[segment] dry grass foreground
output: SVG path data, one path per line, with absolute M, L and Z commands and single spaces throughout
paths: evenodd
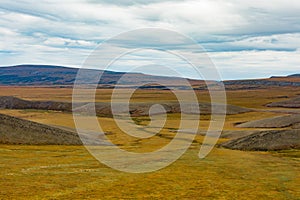
M 300 150 L 291 150 L 272 152 L 246 152 L 216 148 L 205 159 L 201 160 L 197 156 L 201 142 L 201 136 L 197 136 L 196 141 L 186 153 L 178 160 L 168 167 L 152 173 L 140 174 L 129 174 L 116 171 L 105 166 L 96 160 L 81 146 L 55 146 L 0 145 L 0 154 L 1 158 L 0 165 L 0 199 L 135 199 L 268 199 L 300 199 Z M 234 138 L 238 134 L 243 134 L 254 129 L 236 127 L 235 124 L 243 122 L 263 119 L 282 115 L 282 113 L 272 112 L 265 112 L 265 105 L 271 102 L 282 101 L 281 95 L 295 97 L 299 91 L 292 88 L 288 90 L 280 90 L 276 89 L 252 91 L 229 91 L 228 96 L 229 103 L 245 107 L 258 109 L 253 112 L 227 116 L 225 127 L 225 138 L 221 138 L 219 142 L 227 141 L 226 136 Z M 7 114 L 53 126 L 62 126 L 66 128 L 74 128 L 71 114 L 59 112 L 31 110 L 1 110 L 1 113 Z M 65 88 L 61 89 L 30 88 L 26 92 L 25 88 L 12 88 L 11 90 L 0 88 L 0 94 L 8 96 L 12 95 L 29 100 L 47 100 L 70 101 L 70 90 Z M 155 137 L 151 140 L 138 143 L 130 138 L 120 134 L 111 134 L 111 139 L 125 148 L 134 151 L 143 151 L 135 147 L 143 146 L 147 150 L 152 150 L 150 146 L 158 148 L 166 142 L 168 138 Z M 178 126 L 178 116 L 171 114 L 168 126 L 163 130 L 162 134 L 170 134 L 172 128 Z M 118 133 L 118 129 L 114 126 L 111 118 L 102 117 L 98 119 L 113 133 Z M 138 91 L 135 101 L 142 102 L 144 97 L 153 96 L 156 91 Z M 98 101 L 108 101 L 109 90 L 99 90 Z M 209 116 L 202 116 L 200 130 L 206 130 L 209 120 Z M 173 101 L 173 97 L 165 91 L 158 92 L 163 100 Z M 199 98 L 209 100 L 207 93 L 199 91 Z M 147 118 L 140 117 L 136 119 L 139 124 L 147 123 Z M 275 108 L 266 108 L 276 111 L 281 109 Z
M 83 147 L 61 146 L 12 146 L 0 145 L 0 151 L 1 159 L 0 164 L 1 168 L 0 199 L 23 199 L 291 199 L 299 199 L 300 194 L 299 187 L 300 180 L 299 169 L 299 152 L 298 159 L 287 157 L 282 157 L 286 152 L 277 153 L 273 155 L 268 153 L 252 152 L 245 152 L 221 149 L 215 149 L 209 156 L 202 160 L 197 157 L 198 149 L 190 149 L 177 161 L 167 168 L 152 173 L 140 174 L 130 174 L 116 171 L 101 164 L 92 157 Z

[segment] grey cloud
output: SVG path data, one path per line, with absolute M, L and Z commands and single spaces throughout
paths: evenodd
M 210 0 L 162 1 L 156 0 L 144 1 L 140 0 L 132 1 L 121 0 L 117 1 L 91 1 L 85 0 L 63 1 L 56 0 L 44 1 L 19 0 L 15 1 L 2 0 L 0 7 L 0 52 L 1 65 L 28 63 L 60 64 L 74 66 L 78 66 L 86 57 L 90 51 L 102 41 L 123 32 L 138 28 L 149 27 L 166 28 L 181 32 L 193 38 L 208 49 L 223 73 L 227 73 L 225 69 L 235 69 L 237 75 L 240 70 L 241 77 L 245 70 L 249 70 L 249 66 L 253 67 L 255 75 L 265 74 L 266 69 L 275 71 L 283 68 L 287 71 L 296 70 L 299 65 L 299 60 L 297 54 L 300 47 L 300 1 L 294 0 L 287 1 L 281 0 L 254 0 L 250 1 L 236 0 Z M 141 37 L 141 43 L 127 44 L 131 40 L 116 41 L 121 48 L 135 48 L 147 44 L 147 40 Z M 171 48 L 184 50 L 189 50 L 186 44 L 175 43 Z M 279 59 L 279 57 L 286 57 L 290 60 Z M 266 67 L 258 69 L 258 65 Z M 277 64 L 277 69 L 271 66 Z M 278 56 L 272 58 L 272 54 Z M 251 62 L 251 58 L 257 61 Z M 163 39 L 168 36 L 162 35 Z M 202 53 L 195 51 L 191 53 Z M 226 78 L 230 77 L 229 73 Z

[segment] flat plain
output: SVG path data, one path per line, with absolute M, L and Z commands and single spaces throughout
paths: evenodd
M 154 172 L 141 174 L 131 174 L 114 170 L 102 164 L 89 154 L 83 146 L 61 145 L 0 145 L 0 178 L 0 199 L 104 199 L 229 199 L 300 199 L 300 151 L 296 149 L 273 151 L 245 151 L 233 150 L 217 147 L 204 159 L 198 159 L 198 154 L 204 135 L 198 134 L 191 146 L 181 158 L 166 168 Z M 236 125 L 245 122 L 285 115 L 299 110 L 284 108 L 272 108 L 264 106 L 271 102 L 277 102 L 296 97 L 300 92 L 298 87 L 273 87 L 266 89 L 242 90 L 227 90 L 227 98 L 229 104 L 253 109 L 249 112 L 231 115 L 227 115 L 224 127 L 224 136 L 219 139 L 218 144 L 227 141 L 237 133 L 242 134 L 263 129 L 237 127 Z M 136 152 L 149 152 L 168 144 L 172 138 L 180 120 L 180 114 L 169 114 L 165 125 L 160 133 L 148 139 L 139 140 L 123 133 L 117 126 L 112 118 L 106 117 L 98 117 L 99 122 L 109 134 L 111 141 L 126 150 Z M 70 102 L 72 98 L 72 88 L 6 87 L 0 87 L 0 96 L 13 96 L 27 100 L 58 101 Z M 1 109 L 0 113 L 61 128 L 70 129 L 75 129 L 72 113 L 56 111 Z M 139 90 L 132 96 L 132 102 L 170 102 L 177 101 L 170 91 L 158 90 Z M 98 89 L 95 101 L 102 102 L 109 102 L 112 89 Z M 204 132 L 209 125 L 210 115 L 201 115 L 199 130 Z M 149 124 L 149 117 L 145 116 L 134 117 L 136 124 L 145 125 Z M 207 91 L 196 91 L 200 101 L 208 102 L 210 98 Z M 278 130 L 291 128 L 274 128 Z M 226 137 L 225 133 L 231 136 Z

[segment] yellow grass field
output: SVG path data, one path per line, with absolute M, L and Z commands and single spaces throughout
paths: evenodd
M 255 199 L 299 199 L 300 194 L 299 189 L 300 184 L 299 163 L 299 158 L 284 157 L 268 153 L 252 152 L 244 152 L 221 149 L 215 149 L 209 156 L 202 160 L 197 157 L 198 149 L 191 149 L 170 166 L 156 172 L 141 174 L 130 174 L 116 171 L 105 166 L 93 158 L 83 147 L 77 146 L 15 146 L 0 145 L 1 184 L 0 199 L 21 199 L 139 199 Z
M 250 199 L 300 199 L 300 150 L 294 150 L 271 152 L 251 152 L 230 150 L 216 147 L 205 159 L 198 159 L 198 153 L 204 136 L 197 135 L 195 141 L 182 157 L 166 168 L 151 173 L 133 174 L 117 171 L 106 166 L 98 161 L 82 146 L 69 146 L 57 145 L 41 146 L 19 145 L 0 145 L 0 199 Z M 229 103 L 246 107 L 258 109 L 252 112 L 234 115 L 227 115 L 224 130 L 253 130 L 248 128 L 238 128 L 233 125 L 236 123 L 276 116 L 282 114 L 262 111 L 264 104 L 274 101 L 280 101 L 280 96 L 285 95 L 292 97 L 300 92 L 295 89 L 278 91 L 278 87 L 267 92 L 263 90 L 255 91 L 231 91 L 227 93 Z M 99 117 L 99 122 L 107 132 L 113 133 L 107 136 L 122 148 L 133 152 L 148 152 L 162 147 L 170 141 L 175 133 L 171 132 L 178 127 L 180 114 L 170 114 L 166 123 L 160 134 L 148 139 L 138 140 L 123 133 L 111 118 Z M 30 100 L 44 100 L 71 101 L 72 90 L 68 88 L 28 88 L 14 87 L 10 88 L 0 87 L 0 96 L 11 95 Z M 66 128 L 75 128 L 71 113 L 35 110 L 0 110 L 0 113 L 6 114 L 41 123 Z M 175 101 L 174 96 L 167 91 L 147 91 L 141 90 L 136 93 L 133 101 L 153 101 L 153 96 L 158 95 L 161 101 Z M 111 90 L 98 90 L 97 101 L 109 101 Z M 211 116 L 202 115 L 199 130 L 206 130 Z M 146 125 L 149 121 L 149 117 L 136 117 L 135 122 L 141 125 Z M 210 100 L 207 93 L 198 91 L 200 99 L 204 101 Z M 220 139 L 220 143 L 227 139 Z
M 282 101 L 282 96 L 294 97 L 300 94 L 299 88 L 295 87 L 271 87 L 273 88 L 254 90 L 227 90 L 227 102 L 230 104 L 244 107 L 265 109 L 264 105 L 268 103 L 273 102 Z M 28 100 L 61 101 L 72 101 L 72 88 L 61 88 L 29 87 L 12 87 L 0 86 L 0 96 L 13 96 Z M 160 90 L 139 90 L 134 93 L 132 101 L 135 102 L 140 102 L 165 101 L 176 101 L 175 97 L 170 91 Z M 101 102 L 109 102 L 112 94 L 113 89 L 98 89 L 96 95 L 96 101 Z M 210 101 L 209 94 L 207 91 L 196 91 L 199 101 L 208 102 Z M 93 91 L 89 90 L 86 90 L 89 94 Z M 183 93 L 187 93 L 187 91 L 182 91 Z

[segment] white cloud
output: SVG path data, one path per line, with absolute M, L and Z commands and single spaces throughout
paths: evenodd
M 197 0 L 175 1 L 167 0 L 161 1 L 157 0 L 145 1 L 140 0 L 134 1 L 109 1 L 83 0 L 65 1 L 51 0 L 39 1 L 23 0 L 16 1 L 2 0 L 0 7 L 0 55 L 1 65 L 9 65 L 25 63 L 33 63 L 56 64 L 75 66 L 79 66 L 90 52 L 102 41 L 121 32 L 143 27 L 154 27 L 172 29 L 191 36 L 210 51 L 213 58 L 225 78 L 246 77 L 249 69 L 256 69 L 248 73 L 250 77 L 266 75 L 268 70 L 273 73 L 297 72 L 300 61 L 297 57 L 300 44 L 300 0 L 291 0 L 287 2 L 283 0 L 256 0 L 251 1 L 233 0 Z M 236 69 L 234 73 L 228 73 L 227 68 Z M 143 59 L 139 57 L 135 62 Z M 133 63 L 128 61 L 127 64 Z
M 95 47 L 97 43 L 83 40 L 74 40 L 66 38 L 52 37 L 50 38 L 45 39 L 44 44 L 50 46 L 55 46 L 62 47 L 60 46 L 71 47 L 86 48 Z
M 248 78 L 265 77 L 269 77 L 275 75 L 287 75 L 295 73 L 299 73 L 299 55 L 300 51 L 289 52 L 285 51 L 275 51 L 270 50 L 266 51 L 252 51 L 218 52 L 212 52 L 208 54 L 219 70 L 221 74 L 223 79 L 231 79 Z

